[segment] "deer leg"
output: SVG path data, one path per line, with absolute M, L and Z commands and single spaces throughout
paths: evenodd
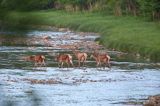
M 86 65 L 86 57 L 84 60 L 84 65 Z
M 73 61 L 72 63 L 72 67 L 74 67 Z
M 71 60 L 70 63 L 72 66 L 73 68 L 74 66 L 72 61 Z
M 44 60 L 43 60 L 42 64 L 44 65 L 42 66 L 46 66 L 46 64 Z
M 98 61 L 96 66 L 98 69 L 99 63 Z
M 85 64 L 85 63 L 83 60 L 83 68 Z
M 58 66 L 60 69 L 60 63 L 58 61 Z
M 42 67 L 42 63 L 43 62 L 39 61 L 40 67 Z
M 40 60 L 36 62 L 38 66 L 39 65 L 41 68 L 42 64 L 42 60 L 41 62 Z
M 68 62 L 69 66 L 71 64 L 73 68 L 73 64 L 72 60 L 69 60 Z
M 42 63 L 39 63 L 39 67 L 42 67 Z
M 80 61 L 78 61 L 78 65 L 80 69 Z
M 108 68 L 111 68 L 111 66 L 109 62 L 108 63 Z
M 47 44 L 49 47 L 51 45 L 49 41 L 48 40 Z
M 103 69 L 104 67 L 104 71 L 106 66 L 107 68 L 107 63 L 105 61 L 104 65 Z
M 61 68 L 63 68 L 63 63 L 64 65 L 63 61 L 61 64 Z
M 86 62 L 87 58 L 85 58 L 84 61 L 84 65 L 86 65 Z
M 100 63 L 99 61 L 100 69 L 103 68 L 101 62 Z
M 69 64 L 70 63 L 66 62 L 67 64 L 67 68 L 69 68 Z
M 84 61 L 85 63 L 85 58 L 83 56 L 82 60 L 83 66 L 83 68 L 85 64 Z
M 34 66 L 36 67 L 37 66 L 37 62 L 35 62 Z
M 105 68 L 107 64 L 107 62 L 106 61 L 102 61 L 102 67 L 105 71 Z

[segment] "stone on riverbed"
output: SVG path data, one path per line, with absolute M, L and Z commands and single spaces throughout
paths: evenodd
M 146 102 L 144 102 L 144 106 L 160 106 L 160 95 L 156 95 L 154 96 L 150 96 Z

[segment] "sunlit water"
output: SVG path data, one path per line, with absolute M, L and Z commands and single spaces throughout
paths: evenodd
M 105 69 L 95 68 L 95 63 L 92 59 L 88 59 L 86 66 L 81 68 L 58 68 L 57 63 L 54 59 L 54 56 L 58 53 L 65 53 L 63 52 L 71 53 L 71 49 L 67 49 L 78 45 L 80 50 L 85 51 L 89 53 L 88 48 L 96 47 L 97 48 L 102 48 L 93 41 L 99 36 L 91 33 L 84 34 L 71 32 L 37 31 L 30 31 L 26 33 L 27 37 L 16 37 L 12 38 L 13 43 L 8 45 L 5 45 L 8 40 L 6 40 L 11 38 L 1 37 L 0 56 L 0 105 L 4 106 L 8 103 L 12 103 L 16 106 L 79 106 L 136 106 L 142 106 L 143 101 L 145 101 L 149 95 L 153 95 L 160 94 L 160 69 L 155 64 L 151 63 L 143 63 L 130 61 L 126 61 L 122 58 L 123 62 L 118 59 L 120 61 L 116 61 L 119 52 L 113 51 L 108 51 L 112 58 L 111 65 L 112 65 L 111 69 L 107 68 Z M 24 61 L 22 57 L 35 54 L 42 54 L 46 56 L 46 67 L 34 67 L 33 63 Z M 47 35 L 49 38 L 47 42 L 42 38 Z M 77 62 L 74 57 L 74 63 L 76 67 Z M 9 33 L 8 36 L 12 36 L 13 33 Z

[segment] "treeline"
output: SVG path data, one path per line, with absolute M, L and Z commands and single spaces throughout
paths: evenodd
M 97 11 L 104 12 L 107 14 L 113 14 L 116 16 L 129 15 L 138 16 L 142 16 L 147 17 L 153 20 L 160 20 L 160 0 L 0 0 L 0 8 L 3 9 L 14 10 L 18 10 L 29 11 L 34 10 L 53 9 L 62 9 L 68 11 Z

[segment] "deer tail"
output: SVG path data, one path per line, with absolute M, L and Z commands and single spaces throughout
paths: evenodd
M 45 56 L 41 55 L 41 57 L 44 61 L 45 60 Z
M 110 56 L 106 54 L 106 55 L 108 62 L 109 62 L 111 58 L 110 57 Z
M 69 61 L 72 65 L 73 64 L 72 60 L 72 56 L 69 54 L 68 53 Z

